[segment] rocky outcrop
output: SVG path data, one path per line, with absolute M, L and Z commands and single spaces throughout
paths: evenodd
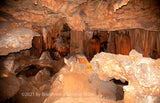
M 16 28 L 18 29 L 14 29 L 6 33 L 8 34 L 5 35 L 0 37 L 0 55 L 8 55 L 8 53 L 17 52 L 21 50 L 28 49 L 32 47 L 32 40 L 34 36 L 39 36 L 39 34 L 32 31 L 28 29 L 24 28 Z
M 44 103 L 55 103 L 65 101 L 67 100 L 73 102 L 71 101 L 77 100 L 77 102 L 82 102 L 82 103 L 86 101 L 90 102 L 94 101 L 97 102 L 101 102 L 122 103 L 124 95 L 124 102 L 128 103 L 128 101 L 132 103 L 145 103 L 149 101 L 151 103 L 159 103 L 160 99 L 159 95 L 160 83 L 159 85 L 160 75 L 160 66 L 159 68 L 160 63 L 159 59 L 156 60 L 149 58 L 144 57 L 139 53 L 134 50 L 132 50 L 129 55 L 130 56 L 124 55 L 117 55 L 109 53 L 105 53 L 103 52 L 94 56 L 94 57 L 89 64 L 87 58 L 83 55 L 76 55 L 72 56 L 68 59 L 64 59 L 65 64 L 62 68 L 57 66 L 58 63 L 61 67 L 63 65 L 63 61 L 59 60 L 60 61 L 55 61 L 51 59 L 48 52 L 42 53 L 41 59 L 32 58 L 31 60 L 27 59 L 29 57 L 20 55 L 12 57 L 13 54 L 8 57 L 4 62 L 4 67 L 8 69 L 9 73 L 1 72 L 1 80 L 10 79 L 17 80 L 17 78 L 10 76 L 10 72 L 16 73 L 18 78 L 20 82 L 14 82 L 12 86 L 15 88 L 19 89 L 19 85 L 23 86 L 18 93 L 14 90 L 12 95 L 8 95 L 5 97 L 9 98 L 14 95 L 15 95 L 14 99 L 22 101 L 28 97 L 23 95 L 29 95 L 27 94 L 22 94 L 28 91 L 31 93 L 32 97 L 27 100 L 32 101 L 32 99 L 43 101 L 44 99 Z M 113 79 L 119 80 L 123 83 L 128 80 L 128 85 L 124 86 L 118 86 L 114 84 Z M 4 83 L 2 86 L 9 85 Z M 121 97 L 120 101 L 116 100 Z M 7 61 L 12 58 L 14 60 Z M 3 101 L 7 99 L 3 97 Z M 7 63 L 12 63 L 8 66 Z M 57 73 L 54 76 L 53 73 Z M 40 99 L 38 98 L 43 97 Z
M 122 82 L 126 80 L 127 81 L 129 82 L 129 85 L 123 87 L 125 93 L 124 98 L 124 102 L 126 103 L 130 102 L 131 103 L 144 103 L 148 102 L 153 103 L 159 103 L 160 101 L 160 82 L 159 84 L 160 76 L 160 61 L 159 59 L 155 60 L 148 58 L 143 57 L 142 55 L 138 53 L 134 50 L 132 50 L 129 55 L 130 56 L 120 55 L 115 55 L 107 53 L 102 53 L 95 55 L 91 62 L 91 65 L 93 69 L 99 76 L 101 80 L 110 80 L 110 78 L 113 78 L 121 80 Z
M 74 100 L 78 100 L 75 102 L 80 103 L 85 103 L 87 100 L 89 103 L 93 101 L 96 102 L 103 102 L 118 103 L 122 103 L 122 101 L 120 101 L 116 102 L 116 90 L 117 86 L 111 81 L 103 82 L 105 81 L 100 80 L 96 74 L 93 71 L 88 61 L 85 56 L 81 55 L 74 55 L 76 56 L 72 56 L 68 59 L 66 59 L 64 60 L 66 64 L 58 73 L 56 78 L 52 85 L 52 88 L 49 94 L 50 94 L 48 98 L 43 102 L 46 103 L 58 103 L 64 101 L 62 102 L 69 100 L 68 102 L 73 102 Z M 106 99 L 101 99 L 104 98 Z
M 53 60 L 50 55 L 50 53 L 46 51 L 42 53 L 40 58 L 38 58 L 30 54 L 30 50 L 23 50 L 25 51 L 21 51 L 18 53 L 13 53 L 6 56 L 1 56 L 0 59 L 1 64 L 0 65 L 0 102 L 3 103 L 5 102 L 6 103 L 14 102 L 19 103 L 23 102 L 26 103 L 30 102 L 31 103 L 42 103 L 44 100 L 48 95 L 44 95 L 46 94 L 50 94 L 48 93 L 51 87 L 51 83 L 53 82 L 56 75 L 53 75 L 56 73 L 61 69 L 64 64 L 64 63 L 63 59 Z

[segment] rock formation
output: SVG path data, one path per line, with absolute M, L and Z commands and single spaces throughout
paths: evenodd
M 16 52 L 20 52 L 18 51 L 28 49 L 32 47 L 32 40 L 34 36 L 39 36 L 39 34 L 38 33 L 34 33 L 34 32 L 28 29 L 24 28 L 17 28 L 15 29 L 14 29 L 8 32 L 3 36 L 0 37 L 0 55 L 7 55 L 9 53 Z
M 100 47 L 102 47 L 103 44 L 107 46 L 107 48 L 100 48 L 107 52 L 115 53 L 128 54 L 131 49 L 135 49 L 139 52 L 146 54 L 143 56 L 148 56 L 154 58 L 159 58 L 160 50 L 156 47 L 159 47 L 159 36 L 158 38 L 160 27 L 160 15 L 159 2 L 155 0 L 107 0 L 46 0 L 2 0 L 1 4 L 0 13 L 0 27 L 2 27 L 0 30 L 0 37 L 7 35 L 8 31 L 12 31 L 16 28 L 27 28 L 37 32 L 42 36 L 40 37 L 33 37 L 33 44 L 32 53 L 39 57 L 44 50 L 48 50 L 51 52 L 59 52 L 60 56 L 63 57 L 70 53 L 79 52 L 84 53 L 90 60 L 95 53 L 101 51 L 102 50 L 95 49 L 89 43 L 90 37 L 88 38 L 90 32 L 94 32 L 94 30 L 103 31 L 109 32 L 108 40 L 101 42 Z M 126 36 L 129 31 L 129 37 L 125 36 L 122 41 L 118 35 L 114 36 L 110 34 L 115 34 L 114 30 L 121 31 L 126 30 Z M 62 42 L 60 47 L 56 47 L 57 35 L 63 36 Z M 27 49 L 31 47 L 31 43 L 29 43 L 27 47 L 8 52 L 16 52 L 20 50 Z M 139 48 L 135 42 L 137 38 L 139 42 L 143 41 Z M 91 55 L 89 48 L 93 49 L 96 52 Z M 19 44 L 16 42 L 12 42 L 13 46 Z M 76 39 L 77 45 L 74 43 L 74 39 Z M 70 38 L 70 40 L 65 40 L 66 38 Z M 121 46 L 126 49 L 120 49 Z M 116 33 L 122 35 L 124 33 Z M 7 52 L 2 55 L 7 55 Z M 77 50 L 81 48 L 83 50 Z M 108 33 L 104 33 L 105 35 Z M 13 40 L 15 41 L 19 39 Z M 145 46 L 149 45 L 149 47 Z M 52 59 L 53 57 L 51 53 Z M 66 45 L 62 44 L 65 43 Z M 152 31 L 158 31 L 156 32 Z
M 95 100 L 95 102 L 105 102 L 118 103 L 122 103 L 122 101 L 115 102 L 118 97 L 120 94 L 116 97 L 116 89 L 118 88 L 113 82 L 109 81 L 105 82 L 99 79 L 95 72 L 91 69 L 90 63 L 88 61 L 85 56 L 81 55 L 74 55 L 76 56 L 72 56 L 67 60 L 66 58 L 65 61 L 66 65 L 59 71 L 55 80 L 52 85 L 52 88 L 49 94 L 50 94 L 48 98 L 43 102 L 46 103 L 58 103 L 63 101 L 63 102 L 68 100 L 74 102 L 72 101 L 79 100 L 76 102 L 80 103 L 79 102 L 85 103 L 87 101 L 90 103 Z M 106 99 L 101 99 L 104 98 Z
M 72 30 L 82 31 L 87 29 L 94 30 L 104 30 L 111 31 L 125 29 L 141 28 L 142 29 L 155 31 L 159 31 L 160 22 L 159 17 L 159 12 L 160 14 L 159 7 L 159 2 L 155 0 L 100 0 L 13 0 L 3 0 L 0 5 L 2 6 L 0 9 L 2 15 L 1 16 L 1 26 L 3 29 L 1 28 L 1 32 L 4 32 L 11 28 L 22 27 L 32 28 L 32 26 L 47 26 L 55 24 L 57 22 L 61 22 L 62 19 L 67 23 Z
M 134 50 L 132 50 L 129 55 L 130 56 L 118 55 L 114 55 L 107 53 L 102 53 L 95 55 L 91 62 L 91 67 L 92 65 L 93 70 L 97 72 L 101 80 L 109 80 L 109 78 L 113 78 L 121 80 L 122 82 L 125 80 L 129 82 L 129 85 L 123 87 L 124 91 L 124 102 L 126 103 L 130 102 L 131 103 L 146 103 L 144 102 L 156 103 L 160 102 L 160 86 L 159 82 L 160 78 L 160 60 L 154 60 L 150 58 L 146 58 L 141 55 Z
M 5 100 L 10 98 L 14 96 L 18 91 L 20 87 L 20 85 L 19 81 L 13 73 L 11 73 L 3 68 L 4 69 L 0 69 L 0 101 L 1 103 L 5 102 Z
M 86 101 L 85 98 L 87 98 L 89 103 L 91 102 L 94 97 L 95 99 L 96 97 L 95 102 L 108 102 L 119 103 L 123 101 L 116 101 L 116 88 L 119 88 L 114 83 L 110 81 L 110 80 L 114 78 L 123 82 L 128 81 L 128 85 L 124 86 L 123 85 L 124 95 L 124 103 L 144 103 L 148 102 L 153 103 L 159 103 L 160 101 L 160 86 L 159 82 L 160 78 L 160 68 L 159 66 L 160 62 L 158 58 L 158 60 L 154 60 L 150 58 L 143 57 L 142 54 L 139 53 L 134 50 L 132 50 L 129 55 L 130 56 L 124 55 L 116 55 L 108 53 L 102 53 L 95 55 L 93 59 L 91 60 L 90 65 L 86 58 L 82 55 L 77 55 L 73 57 L 73 56 L 68 59 L 69 60 L 65 59 L 66 66 L 63 67 L 58 74 L 57 78 L 55 80 L 52 85 L 53 87 L 50 92 L 51 95 L 46 99 L 44 103 L 57 103 L 68 100 L 71 101 L 78 99 L 80 99 L 76 102 L 80 102 L 84 103 Z M 89 64 L 92 68 L 93 69 L 88 70 L 89 66 L 88 67 Z M 103 101 L 102 98 L 106 98 Z
M 100 102 L 121 103 L 123 102 L 128 103 L 160 103 L 160 59 L 160 31 L 160 2 L 157 0 L 1 0 L 0 5 L 0 86 L 0 102 L 11 103 L 43 103 L 53 103 L 76 102 L 74 101 L 87 103 Z

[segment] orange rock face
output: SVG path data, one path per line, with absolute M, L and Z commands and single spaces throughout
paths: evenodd
M 87 101 L 90 103 L 94 97 L 97 102 L 103 101 L 102 102 L 109 101 L 115 103 L 121 103 L 122 101 L 117 102 L 115 101 L 117 97 L 116 96 L 116 85 L 112 82 L 105 82 L 101 81 L 93 71 L 93 70 L 88 71 L 87 68 L 88 65 L 90 65 L 85 56 L 81 55 L 75 55 L 73 58 L 73 56 L 68 59 L 68 60 L 66 59 L 64 60 L 66 64 L 60 71 L 57 75 L 58 75 L 54 82 L 53 82 L 51 91 L 50 92 L 51 95 L 45 100 L 45 103 L 58 103 L 59 101 L 66 100 L 70 97 L 69 101 L 72 101 L 77 99 L 78 98 L 79 98 L 77 102 L 80 103 L 80 102 L 84 103 L 85 98 L 89 98 L 88 99 Z M 102 99 L 102 98 L 106 98 L 103 100 Z
M 105 30 L 110 31 L 126 29 L 130 29 L 139 28 L 147 30 L 158 31 L 159 31 L 160 24 L 159 17 L 160 10 L 158 4 L 159 2 L 155 0 L 140 0 L 142 1 L 136 0 L 114 0 L 110 1 L 102 0 L 104 1 L 98 0 L 44 0 L 26 0 L 20 1 L 18 0 L 14 1 L 6 0 L 1 3 L 2 8 L 0 8 L 1 13 L 3 14 L 0 18 L 1 23 L 0 25 L 5 27 L 7 28 L 1 29 L 2 32 L 7 31 L 4 29 L 9 29 L 17 27 L 23 27 L 32 28 L 32 25 L 43 26 L 53 25 L 54 24 L 61 19 L 64 18 L 72 30 L 82 31 L 87 29 L 92 30 Z

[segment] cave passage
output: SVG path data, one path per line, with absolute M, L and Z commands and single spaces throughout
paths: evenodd
M 160 103 L 160 38 L 160 2 L 157 0 L 1 0 L 0 6 L 0 103 L 72 103 L 152 103 Z

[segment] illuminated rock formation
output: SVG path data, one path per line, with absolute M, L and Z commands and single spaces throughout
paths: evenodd
M 102 53 L 95 55 L 91 62 L 91 65 L 94 71 L 97 72 L 101 80 L 108 80 L 111 78 L 119 79 L 120 80 L 123 82 L 125 80 L 129 82 L 129 85 L 124 87 L 123 86 L 125 95 L 124 96 L 124 102 L 126 103 L 130 102 L 131 103 L 144 103 L 148 102 L 152 103 L 156 103 L 160 102 L 160 82 L 159 84 L 160 76 L 160 60 L 154 60 L 150 58 L 146 58 L 141 55 L 134 50 L 132 50 L 129 55 L 130 56 L 120 55 L 115 55 L 108 53 Z
M 71 56 L 68 60 L 66 59 L 64 60 L 66 64 L 58 73 L 56 78 L 52 85 L 52 89 L 51 89 L 49 97 L 43 102 L 46 103 L 56 103 L 69 100 L 70 101 L 79 100 L 76 102 L 81 103 L 79 102 L 85 103 L 87 98 L 88 103 L 93 102 L 91 101 L 106 103 L 104 102 L 117 103 L 122 103 L 122 101 L 120 101 L 116 102 L 117 97 L 116 96 L 116 91 L 117 87 L 113 82 L 109 81 L 105 82 L 99 79 L 97 75 L 93 71 L 90 64 L 84 55 L 75 55 L 75 56 Z M 101 99 L 104 98 L 106 99 Z
M 16 28 L 18 29 L 14 29 L 10 31 L 5 35 L 0 37 L 0 55 L 7 55 L 9 53 L 15 52 L 19 52 L 21 50 L 28 49 L 32 47 L 32 40 L 34 36 L 39 36 L 39 34 L 32 31 L 28 29 L 24 28 Z
M 160 2 L 157 0 L 1 0 L 0 5 L 0 84 L 0 101 L 7 103 L 13 101 L 17 103 L 33 103 L 35 99 L 40 103 L 44 101 L 44 103 L 61 102 L 74 102 L 75 100 L 81 102 L 107 102 L 120 103 L 124 101 L 126 103 L 147 103 L 145 102 L 154 103 L 160 103 L 160 59 L 160 31 Z M 31 92 L 32 98 L 22 95 L 22 93 L 27 91 Z M 34 95 L 34 93 L 45 92 L 43 91 L 47 90 L 45 94 L 40 94 L 43 98 Z M 118 81 L 121 85 L 115 83 Z M 92 60 L 90 64 L 88 60 Z M 5 87 L 7 88 L 5 93 Z M 48 92 L 50 89 L 50 95 Z

